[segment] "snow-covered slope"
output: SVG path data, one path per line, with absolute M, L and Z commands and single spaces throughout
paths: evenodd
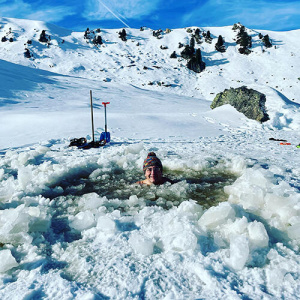
M 267 97 L 266 107 L 271 118 L 269 125 L 277 128 L 290 127 L 296 129 L 300 123 L 297 114 L 299 107 L 300 82 L 299 77 L 300 60 L 297 50 L 297 43 L 300 34 L 299 30 L 284 33 L 260 31 L 263 35 L 269 34 L 274 46 L 265 50 L 258 36 L 259 32 L 248 29 L 253 41 L 252 53 L 247 56 L 239 53 L 235 40 L 237 32 L 230 27 L 216 28 L 200 28 L 207 33 L 209 29 L 213 38 L 211 45 L 203 40 L 195 46 L 201 48 L 203 59 L 206 64 L 206 70 L 200 74 L 195 73 L 187 69 L 185 60 L 179 56 L 183 48 L 178 48 L 179 43 L 188 44 L 192 35 L 185 29 L 176 29 L 168 33 L 163 32 L 160 39 L 154 37 L 151 30 L 127 29 L 127 42 L 121 41 L 118 34 L 119 30 L 107 30 L 102 29 L 100 33 L 90 33 L 91 39 L 84 39 L 84 32 L 73 32 L 48 24 L 33 21 L 2 18 L 0 22 L 1 26 L 0 32 L 1 36 L 12 37 L 14 41 L 0 42 L 0 58 L 16 64 L 49 71 L 63 75 L 67 75 L 96 80 L 100 85 L 107 81 L 107 87 L 122 83 L 127 83 L 143 89 L 193 97 L 212 101 L 216 94 L 227 88 L 245 85 L 265 93 Z M 226 44 L 227 51 L 223 53 L 216 52 L 214 46 L 219 35 L 224 37 Z M 51 37 L 50 44 L 38 42 L 42 30 L 46 30 L 46 34 Z M 95 46 L 92 42 L 92 38 L 96 35 L 100 35 L 105 44 Z M 29 48 L 32 58 L 24 58 L 24 48 Z M 173 60 L 169 55 L 175 50 L 178 58 Z M 6 84 L 3 83 L 1 94 L 5 96 Z M 97 88 L 97 84 L 90 84 L 91 89 Z M 164 50 L 160 47 L 165 46 L 169 48 Z M 7 73 L 8 78 L 3 80 L 11 81 Z M 29 39 L 32 43 L 26 44 Z
M 236 34 L 231 27 L 207 28 L 214 38 L 210 45 L 204 41 L 199 45 L 207 69 L 198 75 L 186 68 L 186 63 L 179 55 L 178 43 L 188 44 L 191 36 L 186 29 L 175 29 L 159 38 L 153 37 L 152 30 L 127 29 L 127 42 L 120 41 L 117 30 L 100 29 L 104 44 L 97 47 L 84 37 L 84 32 L 74 32 L 41 22 L 1 18 L 0 38 L 4 35 L 14 40 L 0 43 L 0 299 L 288 299 L 296 299 L 300 292 L 299 265 L 300 225 L 300 165 L 298 144 L 300 125 L 299 72 L 300 62 L 297 50 L 300 31 L 280 32 L 246 30 L 253 38 L 252 53 L 248 56 L 240 54 L 234 40 Z M 210 110 L 210 104 L 215 95 L 223 89 L 245 85 L 266 94 L 270 121 L 263 124 L 248 119 L 229 105 Z M 113 141 L 103 148 L 84 151 L 68 146 L 70 138 L 91 135 L 89 90 L 93 92 L 96 139 L 104 128 L 104 114 L 102 101 L 108 101 L 108 127 Z M 142 163 L 149 151 L 155 151 L 162 160 L 165 174 L 177 182 L 172 185 L 141 187 L 133 183 L 142 178 Z M 215 51 L 214 46 L 219 34 L 225 38 L 227 50 L 224 54 Z M 258 36 L 259 32 L 270 35 L 274 46 L 265 50 Z M 38 41 L 42 30 L 52 37 L 50 45 Z M 292 145 L 284 146 L 268 138 L 286 139 Z M 32 58 L 23 57 L 25 47 L 33 54 Z M 178 55 L 177 60 L 169 57 L 174 50 Z

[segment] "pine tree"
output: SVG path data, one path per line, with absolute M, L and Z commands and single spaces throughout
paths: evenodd
M 174 50 L 173 52 L 170 56 L 170 58 L 177 58 L 176 52 Z
M 239 23 L 235 23 L 232 28 L 233 31 L 234 29 L 234 31 L 240 28 L 241 24 L 238 22 Z
M 89 38 L 90 31 L 88 27 L 84 33 L 84 37 L 85 39 L 89 39 L 90 37 Z
M 246 31 L 245 32 L 244 31 L 237 42 L 238 43 L 239 43 L 241 47 L 247 48 L 251 48 L 252 46 L 252 40 L 251 36 L 248 35 Z
M 199 48 L 196 50 L 196 54 L 190 58 L 190 59 L 187 63 L 187 68 L 197 73 L 198 73 L 202 72 L 205 68 L 205 64 L 202 60 L 201 50 Z
M 127 41 L 127 36 L 126 38 L 127 34 L 125 29 L 124 29 L 120 32 L 119 33 L 119 38 L 123 41 Z
M 241 54 L 245 54 L 247 55 L 251 53 L 251 50 L 248 49 L 252 47 L 252 40 L 251 36 L 248 35 L 244 26 L 241 26 L 239 33 L 237 34 L 237 38 L 236 43 L 240 45 L 241 46 L 238 50 Z
M 44 30 L 43 29 L 40 35 L 39 41 L 42 42 L 47 43 L 48 41 L 47 37 L 46 36 L 46 31 Z
M 244 33 L 245 31 L 245 26 L 242 25 L 239 30 L 238 34 L 237 35 L 237 44 L 238 42 L 238 41 Z
M 217 43 L 215 45 L 215 49 L 220 52 L 225 52 L 226 50 L 224 43 L 224 40 L 221 35 L 219 35 Z
M 24 56 L 27 58 L 31 58 L 31 56 L 30 52 L 28 48 L 25 48 Z
M 196 51 L 195 58 L 196 56 L 196 62 L 198 63 L 202 62 L 202 57 L 201 50 L 198 48 Z
M 268 35 L 266 35 L 262 38 L 262 42 L 263 42 L 265 47 L 268 48 L 272 47 L 272 43 L 271 43 Z
M 211 31 L 207 31 L 207 33 L 205 35 L 205 42 L 209 43 L 210 45 L 212 41 L 212 38 L 210 32 Z
M 93 39 L 93 43 L 96 45 L 102 45 L 103 43 L 101 36 L 100 35 L 98 36 Z
M 200 29 L 198 28 L 196 28 L 195 32 L 195 36 L 201 37 L 200 36 Z
M 195 40 L 193 36 L 190 40 L 190 47 L 194 49 L 195 47 Z
M 250 37 L 246 31 L 245 25 L 244 27 L 243 24 L 240 28 L 239 33 L 238 31 L 236 43 L 240 45 L 241 46 L 238 50 L 241 54 L 245 54 L 247 55 L 251 53 L 251 50 L 248 49 L 252 47 L 252 40 L 251 35 Z
M 196 49 L 192 48 L 188 45 L 186 45 L 184 49 L 181 53 L 181 56 L 186 59 L 191 59 L 189 58 L 193 57 L 195 50 Z

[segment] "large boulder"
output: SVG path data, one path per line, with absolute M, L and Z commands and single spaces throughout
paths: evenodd
M 235 88 L 226 89 L 222 92 L 216 95 L 210 107 L 213 109 L 217 107 L 221 106 L 225 104 L 229 104 L 235 108 L 235 109 L 243 114 L 250 119 L 256 120 L 260 122 L 264 122 L 270 119 L 266 111 L 265 104 L 266 100 L 266 96 L 259 92 L 252 89 L 248 89 L 246 86 L 242 86 L 242 87 L 234 89 Z

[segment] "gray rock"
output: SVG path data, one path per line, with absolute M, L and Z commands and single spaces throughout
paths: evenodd
M 259 92 L 252 89 L 248 89 L 246 86 L 242 86 L 242 87 L 234 89 L 235 88 L 226 89 L 222 92 L 216 95 L 210 107 L 213 109 L 217 107 L 221 106 L 225 104 L 229 104 L 233 106 L 236 110 L 244 114 L 247 118 L 259 121 L 260 122 L 264 122 L 269 120 L 269 116 L 266 112 L 265 104 L 266 100 L 266 96 Z

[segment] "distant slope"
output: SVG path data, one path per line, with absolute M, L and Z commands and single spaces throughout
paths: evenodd
M 138 29 L 127 29 L 127 42 L 122 42 L 117 33 L 121 30 L 111 29 L 103 29 L 99 32 L 90 33 L 90 39 L 84 39 L 84 32 L 73 32 L 44 22 L 4 18 L 0 18 L 0 37 L 13 38 L 13 42 L 0 42 L 0 59 L 32 68 L 41 69 L 61 74 L 96 80 L 100 82 L 130 84 L 143 89 L 161 91 L 168 93 L 207 99 L 211 102 L 216 94 L 227 88 L 245 85 L 265 93 L 267 97 L 266 107 L 271 118 L 270 125 L 277 128 L 284 128 L 295 122 L 294 114 L 298 113 L 300 98 L 300 83 L 299 76 L 300 62 L 297 43 L 300 37 L 300 30 L 286 32 L 260 31 L 247 29 L 248 34 L 252 37 L 251 55 L 240 54 L 235 40 L 237 32 L 230 27 L 210 27 L 200 28 L 201 32 L 210 31 L 213 38 L 212 43 L 207 43 L 203 37 L 200 44 L 194 46 L 201 49 L 203 59 L 206 64 L 206 69 L 200 74 L 195 73 L 186 67 L 186 60 L 179 55 L 184 48 L 179 48 L 179 43 L 189 44 L 192 35 L 185 29 L 174 29 L 170 33 L 162 32 L 160 39 L 154 37 L 151 29 L 146 28 L 142 32 Z M 215 45 L 220 34 L 225 39 L 226 53 L 216 52 Z M 268 34 L 273 44 L 272 48 L 265 48 L 259 37 L 259 33 Z M 46 35 L 51 37 L 50 44 L 38 42 L 42 30 L 46 30 Z M 92 39 L 95 35 L 100 35 L 103 41 L 103 45 L 94 46 Z M 33 57 L 29 58 L 24 57 L 24 48 L 28 48 Z M 169 56 L 176 50 L 177 58 L 173 59 Z M 31 40 L 31 44 L 26 43 Z

